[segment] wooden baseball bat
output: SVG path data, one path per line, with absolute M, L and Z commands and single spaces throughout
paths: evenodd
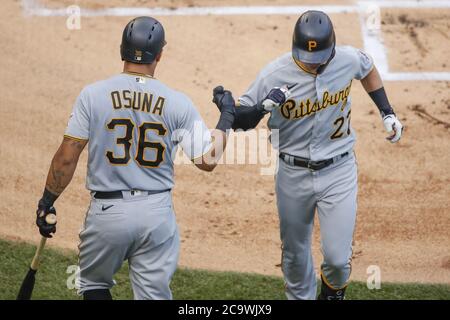
M 35 275 L 39 267 L 40 258 L 46 243 L 47 238 L 42 236 L 34 256 L 29 269 L 21 285 L 19 292 L 17 296 L 17 300 L 30 300 L 31 298 L 35 283 Z M 46 222 L 49 224 L 56 224 L 56 215 L 52 214 L 48 214 L 46 217 Z

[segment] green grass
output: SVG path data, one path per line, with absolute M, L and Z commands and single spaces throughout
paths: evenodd
M 283 280 L 278 277 L 271 277 L 252 274 L 225 272 L 216 272 L 186 269 L 178 269 L 175 275 L 172 284 L 174 299 L 268 299 L 272 300 L 285 299 L 283 289 Z M 70 274 L 66 273 L 68 266 L 77 264 L 76 254 L 69 252 L 63 252 L 46 248 L 43 257 L 41 267 L 37 274 L 36 283 L 32 299 L 80 299 L 74 290 L 67 289 L 66 282 Z M 15 299 L 19 288 L 34 253 L 35 247 L 29 244 L 0 240 L 0 299 Z M 368 290 L 364 282 L 352 282 L 347 291 L 347 299 L 450 299 L 450 286 L 441 284 L 404 284 L 382 283 L 381 290 Z M 132 299 L 132 293 L 128 278 L 128 268 L 126 264 L 115 277 L 117 284 L 112 291 L 114 299 Z

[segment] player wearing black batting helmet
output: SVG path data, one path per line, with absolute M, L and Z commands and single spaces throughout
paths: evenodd
M 130 21 L 125 28 L 122 35 L 121 52 L 122 60 L 140 64 L 149 64 L 154 61 L 166 43 L 164 29 L 161 23 L 152 17 L 144 17 L 138 17 Z
M 324 12 L 307 11 L 298 18 L 293 31 L 292 49 L 274 60 L 262 69 L 247 90 L 239 99 L 239 106 L 235 112 L 234 129 L 250 130 L 256 127 L 266 114 L 271 113 L 267 124 L 272 133 L 270 140 L 279 153 L 275 184 L 275 189 L 280 225 L 280 236 L 282 243 L 282 269 L 286 286 L 286 298 L 294 299 L 344 300 L 351 273 L 352 245 L 356 221 L 358 180 L 356 159 L 353 150 L 357 138 L 351 125 L 352 104 L 351 89 L 353 81 L 358 79 L 379 110 L 385 128 L 389 135 L 386 139 L 393 143 L 398 142 L 402 135 L 403 126 L 391 106 L 383 86 L 383 82 L 372 58 L 364 50 L 344 45 L 336 45 L 336 39 L 331 20 Z M 320 267 L 321 288 L 318 297 L 316 275 L 311 246 L 315 214 L 319 219 L 323 260 Z
M 334 56 L 336 40 L 334 29 L 331 20 L 324 12 L 311 10 L 306 12 L 300 16 L 294 28 L 292 50 L 293 58 L 307 65 L 319 65 L 323 67 L 317 72 L 320 73 Z

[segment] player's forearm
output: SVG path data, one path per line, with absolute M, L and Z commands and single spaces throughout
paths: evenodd
M 373 67 L 373 68 L 365 78 L 361 79 L 361 83 L 367 93 L 369 93 L 379 89 L 383 87 L 383 83 L 380 75 L 376 67 Z
M 73 159 L 68 159 L 61 155 L 60 150 L 58 150 L 53 159 L 50 167 L 46 182 L 46 189 L 55 195 L 59 195 L 63 192 L 70 182 L 72 178 L 76 168 L 77 162 Z
M 224 131 L 217 129 L 211 130 L 212 141 L 210 150 L 200 159 L 199 163 L 194 164 L 201 170 L 210 172 L 214 170 L 221 158 L 226 147 L 227 141 L 227 135 Z
M 211 131 L 212 139 L 211 158 L 213 159 L 214 165 L 217 165 L 222 156 L 227 144 L 227 139 L 228 137 L 226 133 L 220 130 L 216 129 L 215 129 Z
M 361 80 L 361 83 L 366 91 L 374 102 L 379 110 L 382 117 L 390 114 L 394 114 L 394 111 L 390 104 L 385 91 L 381 77 L 375 66 L 370 73 L 366 77 Z
M 236 110 L 235 119 L 232 127 L 234 130 L 241 129 L 245 131 L 247 130 L 254 129 L 259 123 L 263 118 L 266 113 L 262 107 L 256 105 L 251 107 L 243 106 L 237 107 Z
M 59 196 L 65 189 L 72 179 L 74 173 L 78 162 L 79 156 L 87 143 L 87 141 L 76 140 L 65 137 L 62 143 L 54 156 L 47 176 L 46 185 L 46 189 L 56 196 Z

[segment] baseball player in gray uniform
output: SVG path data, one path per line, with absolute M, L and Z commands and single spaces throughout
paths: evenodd
M 276 176 L 276 192 L 280 223 L 280 234 L 282 242 L 282 269 L 286 284 L 287 299 L 316 299 L 316 278 L 311 251 L 311 238 L 315 211 L 317 210 L 320 223 L 321 245 L 324 260 L 321 266 L 321 290 L 318 299 L 343 299 L 351 270 L 352 243 L 357 207 L 357 165 L 353 150 L 355 134 L 350 125 L 352 102 L 350 92 L 353 79 L 359 80 L 379 109 L 386 129 L 390 135 L 387 139 L 393 143 L 401 138 L 402 126 L 389 103 L 380 77 L 371 58 L 364 52 L 349 46 L 335 46 L 335 35 L 331 20 L 325 13 L 318 11 L 307 11 L 298 18 L 294 31 L 292 51 L 281 56 L 263 69 L 245 94 L 240 97 L 233 128 L 247 130 L 255 127 L 265 114 L 270 113 L 268 125 L 271 130 L 279 130 L 279 143 L 273 146 L 279 151 L 280 162 Z
M 168 87 L 154 77 L 155 69 L 161 58 L 165 40 L 163 25 L 151 17 L 138 17 L 129 22 L 122 33 L 121 56 L 124 63 L 124 72 L 105 80 L 86 86 L 81 92 L 75 104 L 62 142 L 51 163 L 43 196 L 38 205 L 36 222 L 42 235 L 51 238 L 57 227 L 46 223 L 45 217 L 51 213 L 56 213 L 54 202 L 70 182 L 83 149 L 88 144 L 88 168 L 86 186 L 92 197 L 80 237 L 79 254 L 81 292 L 85 299 L 111 299 L 110 288 L 114 285 L 113 277 L 126 259 L 129 263 L 130 277 L 135 299 L 172 299 L 169 283 L 177 265 L 179 249 L 179 236 L 173 207 L 171 190 L 173 186 L 174 157 L 177 146 L 181 146 L 188 157 L 202 170 L 209 171 L 214 169 L 226 145 L 226 131 L 231 127 L 234 120 L 235 103 L 230 92 L 221 91 L 213 100 L 223 106 L 216 130 L 209 131 L 192 102 L 187 96 Z

